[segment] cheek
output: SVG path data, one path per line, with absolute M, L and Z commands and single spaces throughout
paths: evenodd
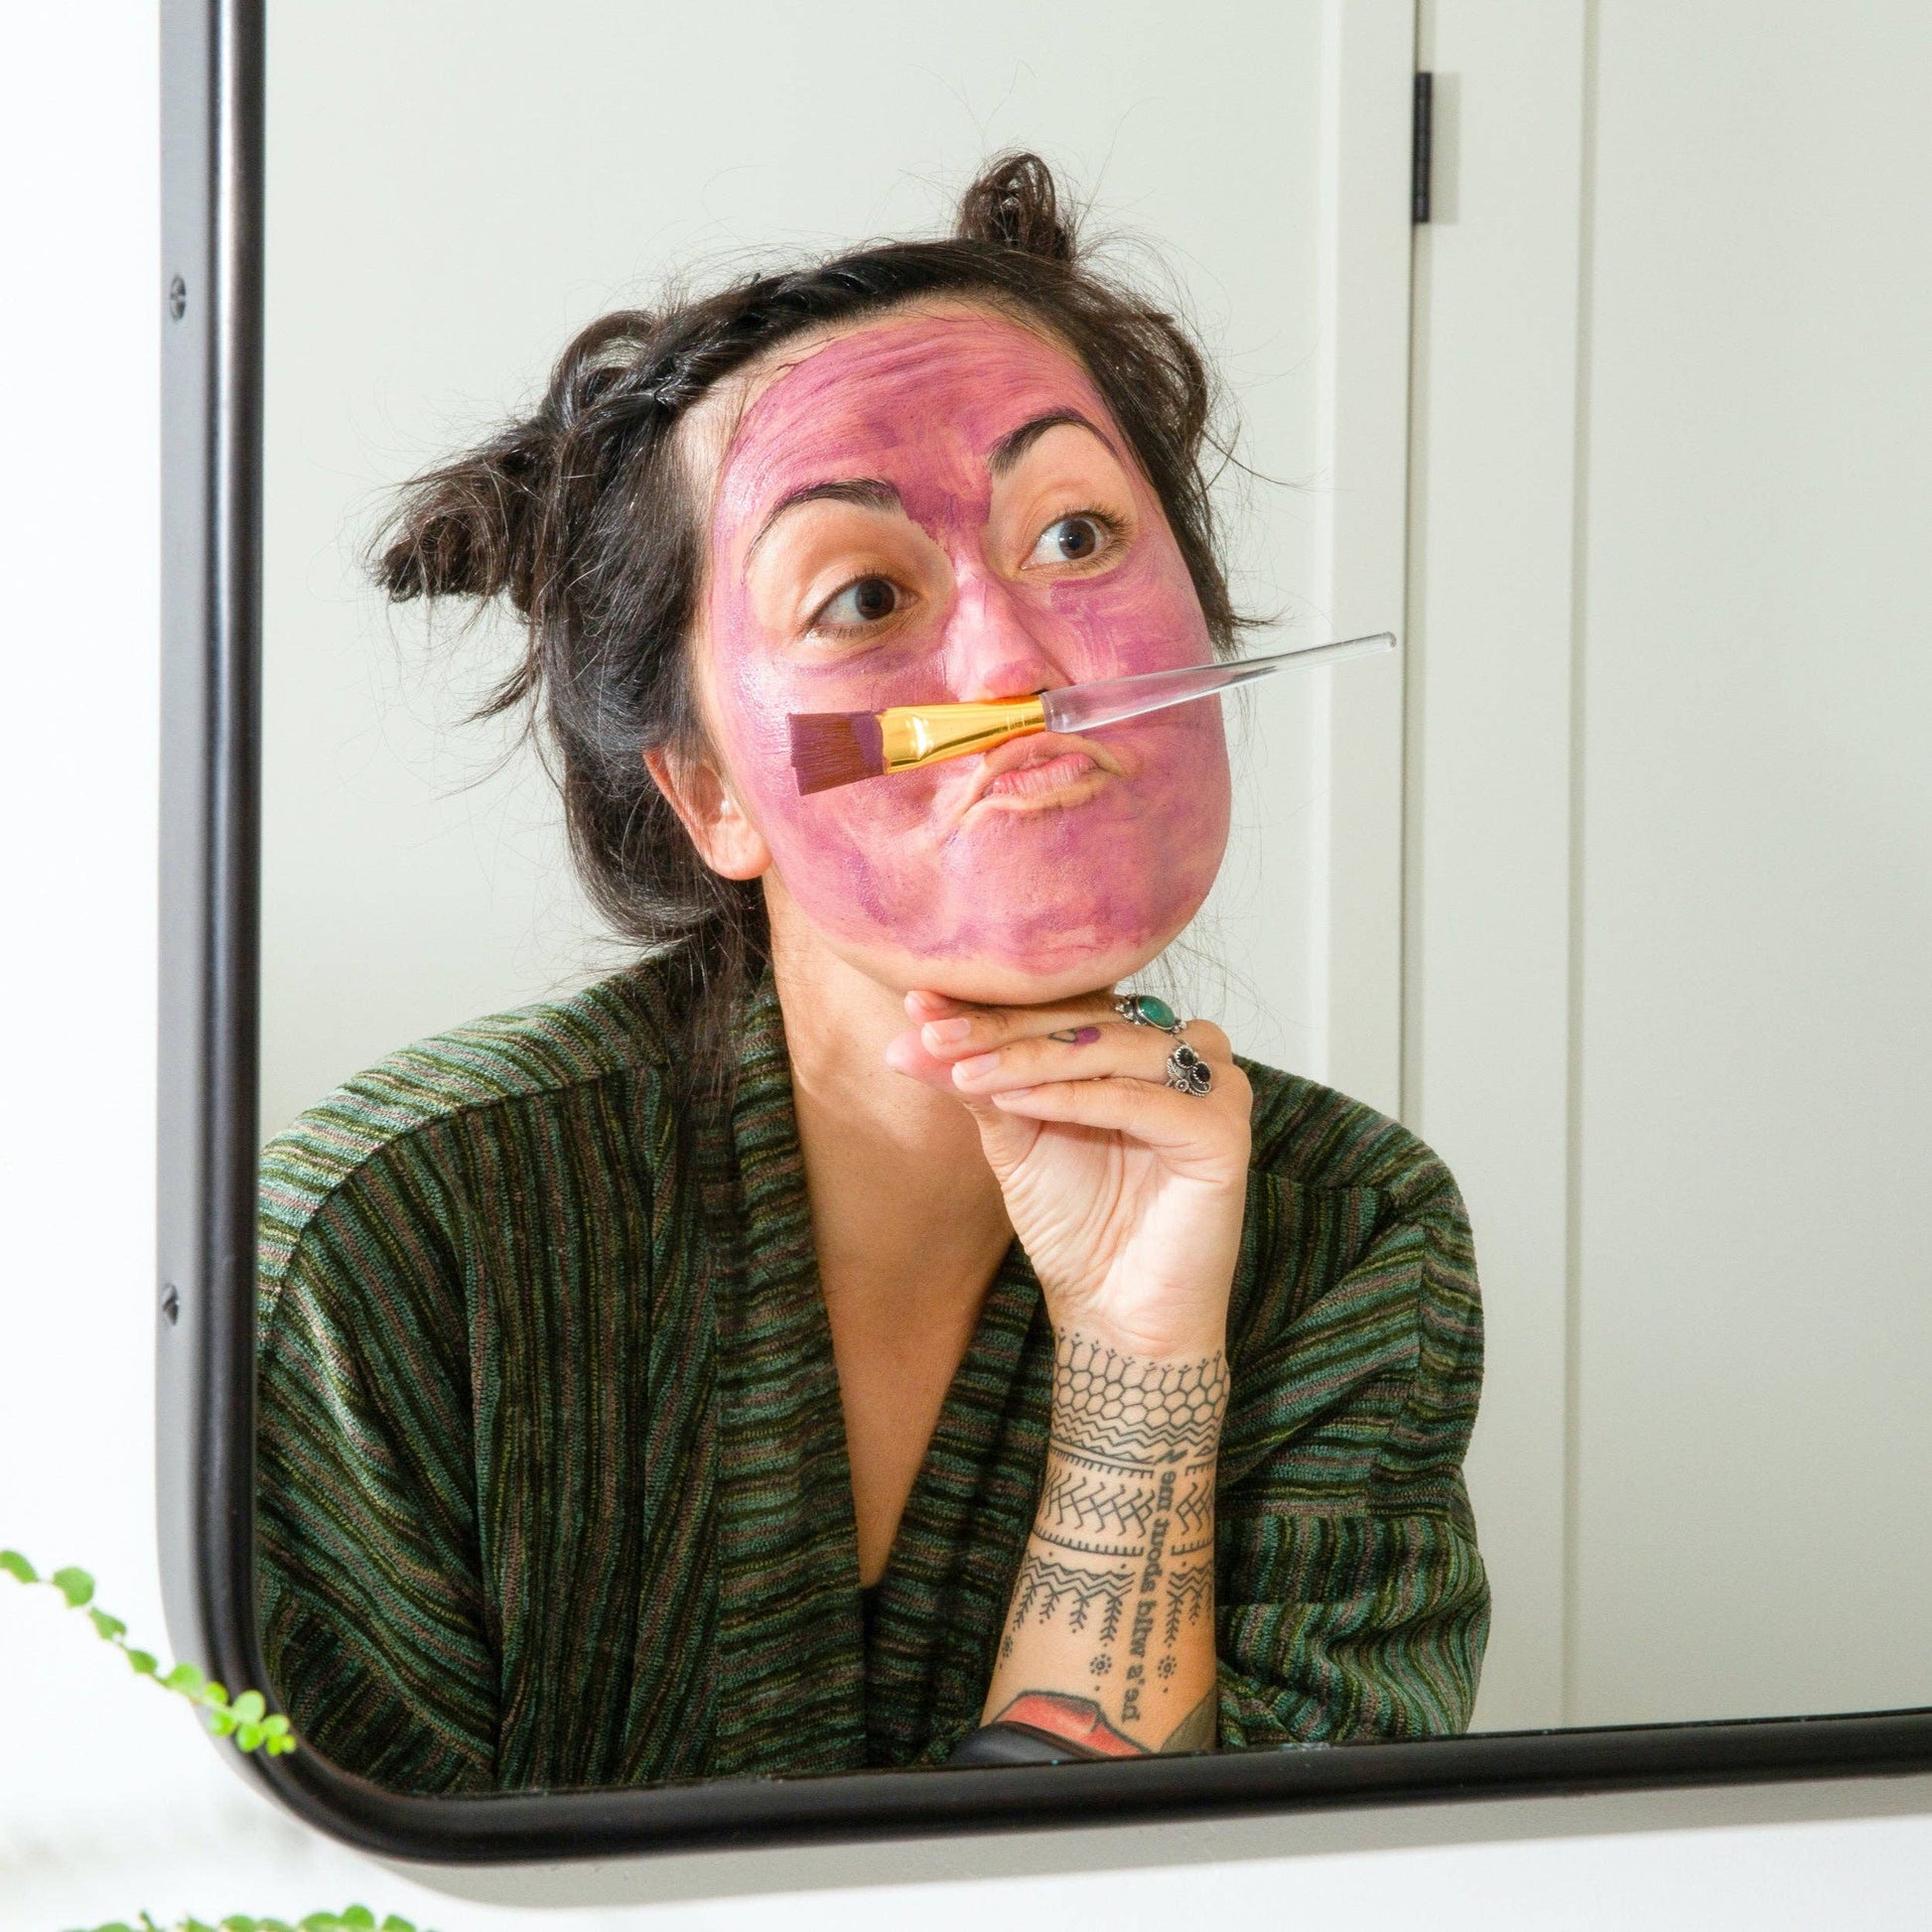
M 802 666 L 779 657 L 749 632 L 748 615 L 724 603 L 712 610 L 714 691 L 727 764 L 756 822 L 795 893 L 810 879 L 834 880 L 844 895 L 872 897 L 865 877 L 890 866 L 896 854 L 907 859 L 932 816 L 933 776 L 917 772 L 801 796 L 790 760 L 789 719 L 799 712 L 868 712 L 933 699 L 933 668 L 928 657 L 887 664 Z
M 788 719 L 794 712 L 878 710 L 941 697 L 945 680 L 928 647 L 895 661 L 879 653 L 860 665 L 801 666 L 761 646 L 745 614 L 723 599 L 712 610 L 714 683 L 728 762 L 789 890 L 814 920 L 853 939 L 949 959 L 979 955 L 1044 971 L 1174 928 L 1199 904 L 1218 868 L 1227 837 L 1230 787 L 1220 706 L 1206 701 L 1109 729 L 1107 738 L 1132 774 L 1086 805 L 1057 815 L 989 816 L 944 839 L 934 793 L 948 778 L 944 765 L 801 797 L 789 760 Z M 1034 607 L 1039 636 L 1072 681 L 1200 663 L 1212 654 L 1196 596 L 1176 549 L 1145 550 L 1108 577 L 1056 586 Z

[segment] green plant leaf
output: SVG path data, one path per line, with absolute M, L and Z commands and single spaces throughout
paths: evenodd
M 20 1553 L 10 1550 L 0 1550 L 0 1570 L 10 1574 L 23 1584 L 32 1584 L 40 1580 L 34 1566 Z
M 226 1689 L 219 1681 L 209 1680 L 205 1685 L 201 1694 L 201 1702 L 211 1705 L 226 1705 Z
M 262 1932 L 296 1932 L 296 1928 L 285 1921 L 273 1918 L 264 1918 L 257 1922 Z
M 196 1697 L 204 1691 L 207 1685 L 207 1679 L 201 1670 L 192 1664 L 184 1662 L 175 1665 L 161 1682 L 165 1688 L 189 1697 Z
M 110 1641 L 117 1637 L 125 1634 L 127 1626 L 119 1619 L 97 1608 L 90 1608 L 87 1614 L 96 1632 L 102 1639 Z
M 258 1724 L 263 1718 L 266 1711 L 265 1699 L 259 1692 L 251 1690 L 242 1693 L 233 1700 L 232 1709 L 237 1720 L 245 1724 Z
M 259 1921 L 251 1917 L 236 1914 L 225 1917 L 220 1923 L 220 1932 L 259 1932 Z
M 380 1932 L 417 1932 L 417 1928 L 409 1921 L 395 1914 L 390 1914 L 382 1921 Z
M 373 1915 L 368 1908 L 358 1904 L 349 1904 L 341 1915 L 344 1925 L 353 1928 L 353 1932 L 374 1932 L 376 1922 Z
M 285 1733 L 271 1736 L 266 1740 L 266 1749 L 269 1756 L 291 1753 L 297 1748 L 297 1741 L 294 1736 Z
M 207 1725 L 210 1731 L 217 1736 L 226 1736 L 236 1729 L 236 1721 L 231 1713 L 224 1709 L 215 1709 L 207 1713 Z
M 306 1916 L 300 1922 L 301 1932 L 335 1932 L 342 1922 L 338 1914 L 327 1912 L 316 1912 Z
M 125 1653 L 132 1669 L 139 1674 L 153 1676 L 158 1670 L 158 1661 L 152 1653 L 137 1649 L 128 1649 Z
M 239 1749 L 245 1753 L 251 1752 L 264 1742 L 264 1734 L 259 1723 L 241 1723 L 236 1729 L 236 1742 Z
M 57 1571 L 49 1581 L 62 1591 L 70 1607 L 81 1607 L 90 1601 L 94 1593 L 94 1581 L 87 1572 L 70 1567 Z

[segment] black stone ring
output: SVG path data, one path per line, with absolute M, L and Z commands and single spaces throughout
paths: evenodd
M 1213 1084 L 1213 1068 L 1183 1041 L 1174 1046 L 1166 1063 L 1167 1086 L 1196 1096 L 1204 1096 L 1211 1091 Z

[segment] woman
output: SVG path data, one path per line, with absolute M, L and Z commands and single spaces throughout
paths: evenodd
M 1206 660 L 1235 633 L 1201 475 L 1210 394 L 1200 357 L 1174 323 L 1081 265 L 1044 166 L 1027 155 L 996 163 L 967 194 L 952 240 L 882 245 L 655 314 L 610 316 L 571 345 L 533 416 L 413 485 L 377 569 L 391 597 L 507 597 L 528 621 L 529 654 L 497 702 L 543 706 L 582 873 L 643 963 L 574 998 L 472 1026 L 394 1056 L 306 1115 L 265 1157 L 260 1370 L 261 1612 L 270 1665 L 300 1731 L 335 1760 L 391 1788 L 443 1793 L 974 1759 L 995 1746 L 1085 1756 L 1438 1733 L 1467 1723 L 1489 1602 L 1459 1469 L 1479 1386 L 1480 1332 L 1467 1224 L 1449 1175 L 1400 1127 L 1324 1088 L 1235 1057 L 1219 1030 L 1117 992 L 1199 908 L 1223 856 L 1230 792 L 1218 705 L 1183 706 L 1087 738 L 1030 737 L 957 760 L 801 796 L 786 749 L 791 716 L 1005 695 Z

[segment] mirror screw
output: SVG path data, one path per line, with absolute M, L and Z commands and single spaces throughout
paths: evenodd
M 167 299 L 169 314 L 176 321 L 181 320 L 185 314 L 187 303 L 187 290 L 184 278 L 177 274 L 170 283 Z
M 181 1304 L 179 1293 L 172 1284 L 165 1288 L 161 1303 L 161 1310 L 170 1326 L 178 1323 Z

